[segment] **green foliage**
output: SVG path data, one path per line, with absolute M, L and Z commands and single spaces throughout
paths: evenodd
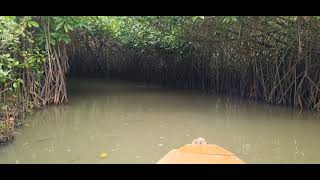
M 130 47 L 139 48 L 143 48 L 147 47 L 152 48 L 160 48 L 170 50 L 176 50 L 178 51 L 183 49 L 189 44 L 184 38 L 184 30 L 191 26 L 194 23 L 198 23 L 197 18 L 204 19 L 204 16 L 196 16 L 196 18 L 191 16 L 148 16 L 142 17 L 138 16 L 104 17 L 100 16 L 90 20 L 90 25 L 95 27 L 95 30 L 90 32 L 93 34 L 107 34 L 107 37 L 111 37 Z M 101 31 L 97 31 L 98 28 Z
M 229 23 L 236 22 L 237 21 L 237 17 L 235 16 L 225 16 L 222 20 L 223 23 Z
M 0 85 L 4 85 L 6 83 L 11 83 L 15 84 L 13 86 L 14 89 L 18 87 L 19 82 L 21 82 L 21 79 L 14 73 L 14 69 L 18 67 L 19 67 L 20 63 L 17 60 L 10 57 L 10 54 L 3 54 L 1 55 L 0 56 Z
M 93 37 L 97 41 L 104 43 L 111 39 L 119 42 L 123 45 L 131 48 L 142 49 L 146 48 L 153 49 L 159 49 L 187 55 L 193 49 L 209 48 L 208 42 L 226 41 L 243 38 L 252 38 L 260 36 L 264 32 L 276 31 L 280 34 L 285 34 L 289 37 L 293 37 L 297 35 L 297 24 L 302 25 L 310 21 L 319 21 L 319 16 L 307 17 L 288 16 L 282 17 L 218 16 L 89 16 L 91 17 L 81 16 L 77 17 L 73 16 L 0 16 L 0 79 L 1 85 L 10 84 L 14 87 L 18 87 L 23 72 L 28 69 L 34 73 L 39 81 L 43 76 L 42 70 L 49 51 L 47 46 L 56 47 L 56 46 L 69 44 L 72 40 L 71 33 L 80 33 L 81 35 Z M 96 42 L 87 42 L 94 46 Z M 244 33 L 248 37 L 242 37 Z
M 36 74 L 42 69 L 43 63 L 45 60 L 44 51 L 39 52 L 39 49 L 33 46 L 34 41 L 33 34 L 34 30 L 40 28 L 39 24 L 35 17 L 27 16 L 20 17 L 8 16 L 0 16 L 0 35 L 1 39 L 0 44 L 0 89 L 7 88 L 7 90 L 14 91 L 20 87 L 23 82 L 21 73 L 26 69 L 29 69 Z M 30 45 L 33 49 L 26 48 L 28 50 L 23 50 Z
M 71 42 L 70 33 L 74 31 L 84 32 L 101 40 L 110 38 L 120 42 L 128 47 L 137 48 L 150 48 L 170 50 L 181 53 L 185 53 L 198 46 L 200 41 L 217 40 L 229 38 L 238 38 L 241 34 L 240 29 L 242 24 L 251 19 L 255 22 L 261 22 L 280 32 L 294 32 L 296 27 L 294 24 L 297 20 L 297 16 L 281 17 L 252 17 L 222 16 L 218 17 L 212 16 L 208 17 L 204 16 L 96 16 L 86 17 L 82 16 L 78 17 L 70 16 L 0 16 L 0 28 L 1 82 L 5 82 L 17 68 L 32 68 L 36 71 L 42 67 L 47 49 L 46 44 L 48 40 L 51 46 L 62 44 L 68 44 Z M 21 49 L 22 44 L 25 40 L 32 44 L 32 50 Z M 12 54 L 18 54 L 22 57 L 19 61 L 12 58 Z M 259 31 L 251 32 L 253 36 L 254 33 L 259 34 Z M 313 18 L 318 21 L 318 15 Z M 22 62 L 23 58 L 27 62 Z M 20 57 L 15 55 L 16 59 Z

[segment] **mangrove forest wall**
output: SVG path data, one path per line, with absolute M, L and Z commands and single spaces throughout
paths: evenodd
M 84 46 L 78 47 L 71 61 L 71 73 L 84 75 L 115 76 L 131 80 L 140 80 L 183 88 L 203 89 L 209 92 L 231 93 L 276 104 L 282 104 L 307 109 L 319 110 L 319 70 L 318 66 L 319 46 L 316 19 L 312 24 L 312 19 L 302 18 L 292 21 L 286 17 L 243 17 L 229 20 L 216 18 L 208 19 L 199 26 L 195 27 L 186 33 L 185 37 L 192 45 L 186 44 L 183 51 L 153 48 L 134 48 L 125 46 L 107 38 L 102 40 L 85 33 L 76 38 Z
M 17 119 L 35 107 L 41 107 L 51 104 L 59 104 L 68 102 L 66 76 L 86 76 L 113 77 L 137 81 L 141 81 L 179 88 L 201 89 L 209 93 L 229 93 L 273 104 L 279 104 L 304 109 L 320 111 L 319 41 L 319 32 L 320 18 L 315 16 L 283 16 L 279 17 L 223 16 L 148 16 L 144 17 L 134 16 L 111 17 L 35 16 L 1 16 L 0 21 L 0 93 L 1 104 L 0 125 L 0 141 L 5 142 L 13 139 L 14 126 L 19 124 Z

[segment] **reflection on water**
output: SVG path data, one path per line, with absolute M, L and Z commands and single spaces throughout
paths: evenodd
M 26 121 L 31 127 L 18 128 L 15 143 L 0 147 L 0 163 L 155 163 L 170 150 L 191 142 L 193 138 L 200 136 L 205 138 L 207 142 L 217 144 L 233 152 L 248 163 L 320 163 L 320 157 L 319 153 L 320 147 L 320 122 L 319 113 L 295 112 L 288 108 L 267 105 L 233 97 L 217 96 L 211 96 L 192 91 L 182 90 L 175 90 L 136 83 L 120 81 L 84 79 L 74 79 L 69 82 L 70 98 L 70 103 L 63 106 L 52 106 L 27 117 Z M 100 153 L 107 153 L 107 159 L 100 159 Z

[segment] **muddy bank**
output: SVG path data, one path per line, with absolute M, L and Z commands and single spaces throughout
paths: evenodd
M 13 141 L 15 133 L 15 129 L 21 127 L 22 125 L 22 121 L 27 113 L 31 113 L 32 112 L 32 108 L 25 108 L 21 105 L 16 104 L 13 104 L 9 105 L 3 105 L 0 112 L 0 144 L 7 144 Z

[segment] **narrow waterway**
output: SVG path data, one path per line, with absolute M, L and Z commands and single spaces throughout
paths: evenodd
M 320 122 L 319 113 L 296 112 L 289 108 L 274 106 L 233 97 L 207 95 L 200 92 L 187 90 L 175 90 L 141 83 L 137 83 L 114 80 L 92 79 L 70 79 L 68 84 L 70 102 L 62 106 L 51 106 L 44 110 L 33 113 L 25 118 L 25 126 L 16 130 L 16 138 L 14 142 L 8 145 L 0 146 L 0 163 L 155 163 L 165 155 L 170 150 L 191 142 L 195 138 L 200 136 L 205 138 L 207 142 L 219 145 L 233 152 L 247 163 L 320 163 Z M 103 159 L 99 158 L 101 153 L 107 153 L 107 158 Z

